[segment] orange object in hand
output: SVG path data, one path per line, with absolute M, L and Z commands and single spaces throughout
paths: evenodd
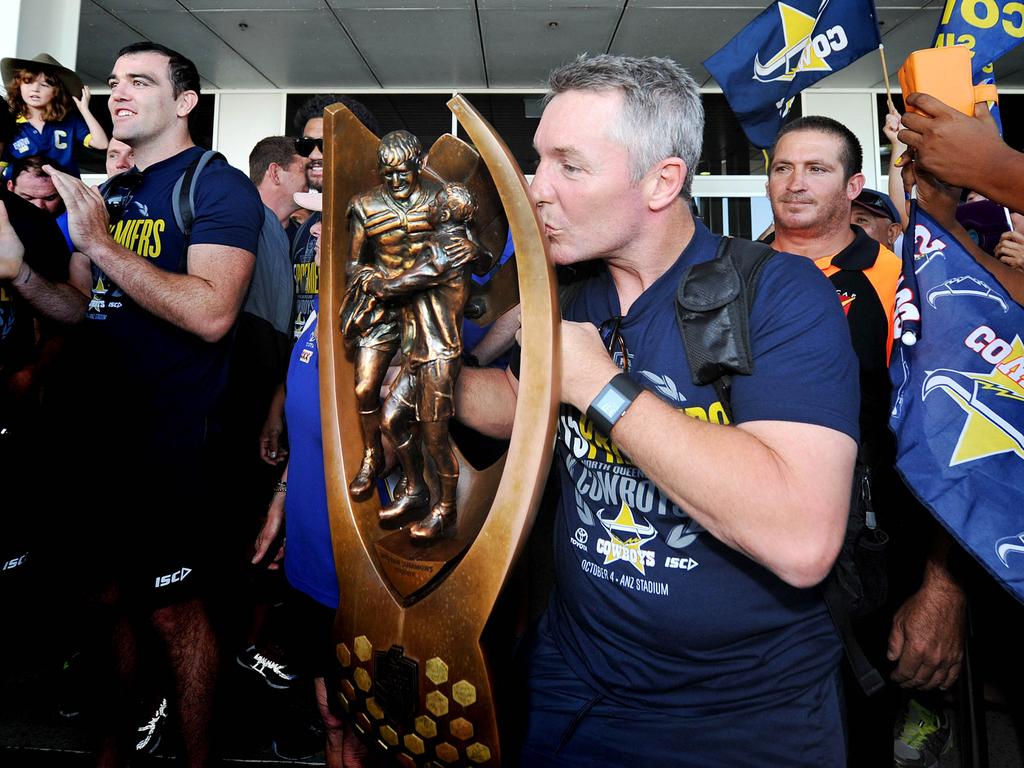
M 971 51 L 967 46 L 956 45 L 918 50 L 910 54 L 899 71 L 898 75 L 902 91 L 905 96 L 915 92 L 924 93 L 936 98 L 965 115 L 973 116 L 975 104 L 984 101 L 999 102 L 995 84 L 974 85 L 972 76 Z M 921 113 L 917 109 L 907 104 L 907 111 Z

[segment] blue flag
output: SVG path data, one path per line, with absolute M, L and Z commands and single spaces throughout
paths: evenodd
M 905 276 L 912 278 L 898 290 L 895 335 L 898 340 L 920 312 L 920 332 L 916 345 L 896 344 L 890 368 L 894 389 L 890 424 L 897 437 L 897 467 L 910 488 L 959 543 L 1019 600 L 1024 601 L 1024 518 L 1019 509 L 1024 482 L 1024 309 L 1010 298 L 998 282 L 947 232 L 921 210 L 911 216 L 904 247 Z
M 993 62 L 1003 56 L 1024 39 L 1024 8 L 1009 12 L 1009 6 L 1002 9 L 995 3 L 979 3 L 974 0 L 947 0 L 936 30 L 933 48 L 954 45 L 966 45 L 972 51 L 972 72 L 974 85 L 995 83 Z M 993 104 L 991 111 L 1001 133 L 1002 127 L 998 106 Z
M 805 88 L 830 74 L 847 66 L 880 45 L 873 0 L 779 0 L 768 7 L 703 64 L 719 84 L 751 143 L 760 148 L 771 146 L 796 96 Z

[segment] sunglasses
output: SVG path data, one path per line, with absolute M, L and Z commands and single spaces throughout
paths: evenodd
M 314 150 L 317 149 L 323 152 L 323 138 L 302 137 L 295 141 L 295 147 L 297 154 L 303 157 L 309 157 Z
M 104 198 L 109 218 L 111 224 L 115 224 L 120 221 L 127 209 L 136 190 L 143 180 L 143 173 L 135 168 L 115 176 L 109 181 L 104 192 Z
M 620 332 L 622 316 L 618 315 L 603 322 L 599 327 L 599 333 L 612 359 L 620 362 L 624 373 L 629 373 L 629 356 L 625 341 Z M 618 353 L 619 360 L 615 359 Z

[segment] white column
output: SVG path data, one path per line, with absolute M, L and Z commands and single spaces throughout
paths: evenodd
M 217 96 L 215 135 L 213 148 L 224 154 L 230 164 L 248 174 L 248 158 L 252 149 L 260 139 L 270 136 L 285 134 L 286 92 L 271 93 L 222 93 Z
M 70 69 L 74 69 L 76 64 L 81 0 L 3 0 L 3 22 L 0 26 L 0 57 L 31 58 L 42 52 L 48 53 Z
M 821 92 L 810 88 L 802 93 L 802 115 L 823 115 L 833 118 L 848 127 L 857 137 L 861 144 L 864 158 L 863 171 L 866 178 L 866 187 L 879 190 L 880 176 L 878 155 L 879 147 L 875 97 L 874 93 L 856 92 Z

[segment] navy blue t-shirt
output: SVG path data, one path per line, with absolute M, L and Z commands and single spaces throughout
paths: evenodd
M 153 421 L 145 430 L 167 433 L 185 438 L 186 426 L 202 429 L 210 409 L 223 390 L 226 377 L 226 355 L 230 335 L 212 344 L 144 310 L 93 264 L 92 294 L 86 317 L 87 368 L 92 399 L 97 409 L 106 407 L 128 419 L 137 418 L 125 406 L 134 406 Z M 204 149 L 195 146 L 145 169 L 142 182 L 135 190 L 121 220 L 110 227 L 115 241 L 164 270 L 179 273 L 187 272 L 185 237 L 174 220 L 171 200 L 175 182 Z M 204 169 L 196 185 L 191 245 L 207 244 L 229 246 L 255 253 L 265 210 L 254 186 L 245 175 L 222 160 L 214 160 Z
M 833 673 L 842 649 L 818 590 L 792 588 L 759 564 L 711 536 L 655 486 L 626 456 L 574 408 L 562 405 L 556 449 L 562 494 L 555 531 L 557 585 L 548 617 L 556 644 L 577 675 L 609 699 L 632 707 L 681 708 L 691 714 L 770 705 L 787 700 Z M 779 253 L 764 268 L 750 319 L 755 368 L 753 375 L 734 377 L 731 400 L 736 422 L 778 420 L 820 424 L 858 438 L 858 374 L 845 321 L 831 286 L 811 260 Z M 692 381 L 674 311 L 674 295 L 685 267 L 714 257 L 719 240 L 697 221 L 696 232 L 677 262 L 634 302 L 619 326 L 629 358 L 629 375 L 643 387 L 693 418 L 719 423 L 727 421 L 713 386 L 696 387 Z M 600 324 L 619 315 L 618 297 L 607 271 L 585 283 L 565 312 L 566 319 Z M 669 431 L 649 436 L 654 442 L 673 440 Z M 722 482 L 738 468 L 717 467 Z
M 293 348 L 287 376 L 285 410 L 289 433 L 290 452 L 285 513 L 286 538 L 285 573 L 290 584 L 327 607 L 337 609 L 339 602 L 339 590 L 333 553 L 325 481 L 321 422 L 316 314 L 318 301 L 315 297 L 311 315 Z

